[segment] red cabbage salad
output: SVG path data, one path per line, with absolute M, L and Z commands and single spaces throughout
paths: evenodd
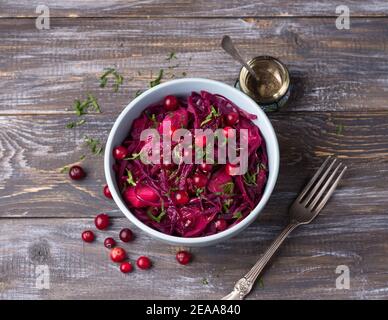
M 165 97 L 161 102 L 147 107 L 133 122 L 128 135 L 121 145 L 114 148 L 113 153 L 116 162 L 113 167 L 121 195 L 131 212 L 142 222 L 152 228 L 169 235 L 184 237 L 201 237 L 221 232 L 239 223 L 254 209 L 262 197 L 268 177 L 268 161 L 265 141 L 259 129 L 252 121 L 256 116 L 245 112 L 228 99 L 218 94 L 203 91 L 193 93 L 188 97 L 183 98 L 170 95 Z M 193 133 L 193 144 L 202 146 L 206 144 L 206 139 L 197 139 L 194 134 L 194 129 L 222 129 L 227 137 L 242 129 L 247 129 L 248 144 L 248 167 L 245 174 L 233 175 L 233 164 L 228 162 L 222 164 L 217 162 L 217 155 L 214 159 L 214 163 L 165 163 L 162 158 L 161 164 L 148 164 L 143 162 L 139 156 L 145 144 L 140 138 L 142 131 L 151 128 L 159 130 L 168 119 L 171 124 L 171 131 L 184 128 Z M 221 143 L 221 139 L 214 139 L 214 150 L 217 150 L 217 145 Z M 171 143 L 173 149 L 176 142 Z

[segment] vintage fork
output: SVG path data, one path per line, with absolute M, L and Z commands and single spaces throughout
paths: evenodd
M 291 206 L 289 210 L 290 218 L 290 222 L 269 248 L 264 254 L 244 277 L 237 281 L 232 292 L 221 299 L 223 300 L 242 300 L 251 290 L 257 278 L 271 258 L 289 234 L 297 227 L 301 225 L 308 224 L 316 217 L 323 208 L 333 193 L 347 168 L 340 163 L 335 168 L 328 178 L 329 173 L 333 168 L 337 160 L 335 158 L 331 161 L 330 155 L 324 162 Z M 342 166 L 342 168 L 338 176 L 330 186 L 330 184 L 337 174 Z

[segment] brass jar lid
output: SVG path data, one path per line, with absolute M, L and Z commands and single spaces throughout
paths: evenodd
M 244 67 L 240 70 L 239 83 L 241 90 L 260 104 L 270 104 L 276 102 L 284 96 L 288 90 L 290 85 L 290 79 L 288 70 L 284 64 L 277 59 L 269 56 L 259 56 L 247 61 L 248 65 L 255 71 L 259 78 L 259 82 L 251 76 L 251 74 Z

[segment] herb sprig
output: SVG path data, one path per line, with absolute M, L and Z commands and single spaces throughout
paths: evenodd
M 113 88 L 114 88 L 114 92 L 118 92 L 119 88 L 123 83 L 123 76 L 114 68 L 108 68 L 104 69 L 107 70 L 101 75 L 100 80 L 100 87 L 103 88 L 105 87 L 110 77 L 113 77 L 114 81 Z
M 206 117 L 201 123 L 200 125 L 201 127 L 205 124 L 209 123 L 210 122 L 214 119 L 220 116 L 220 114 L 214 106 L 211 106 L 211 110 L 210 112 Z
M 103 150 L 103 147 L 101 142 L 97 139 L 91 138 L 87 136 L 84 137 L 85 144 L 89 147 L 91 152 L 96 155 L 98 155 L 102 154 Z

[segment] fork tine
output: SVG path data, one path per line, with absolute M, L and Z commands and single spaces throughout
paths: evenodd
M 307 206 L 308 203 L 313 197 L 321 185 L 325 180 L 330 171 L 337 160 L 335 157 L 329 166 L 323 174 L 312 190 L 307 195 L 305 200 L 303 200 L 302 205 Z
M 323 186 L 319 191 L 317 195 L 315 195 L 308 207 L 308 209 L 312 210 L 320 199 L 324 193 L 335 176 L 338 170 L 342 165 L 342 163 L 340 163 L 335 169 L 327 180 Z
M 335 190 L 337 186 L 343 175 L 347 169 L 347 166 L 345 166 L 341 172 L 338 177 L 330 188 L 325 196 L 318 205 L 315 211 L 317 214 L 321 211 L 331 196 Z
M 307 192 L 315 182 L 325 167 L 328 162 L 331 158 L 331 156 L 328 156 L 324 162 L 306 186 L 302 191 L 296 200 L 299 202 L 300 202 Z

